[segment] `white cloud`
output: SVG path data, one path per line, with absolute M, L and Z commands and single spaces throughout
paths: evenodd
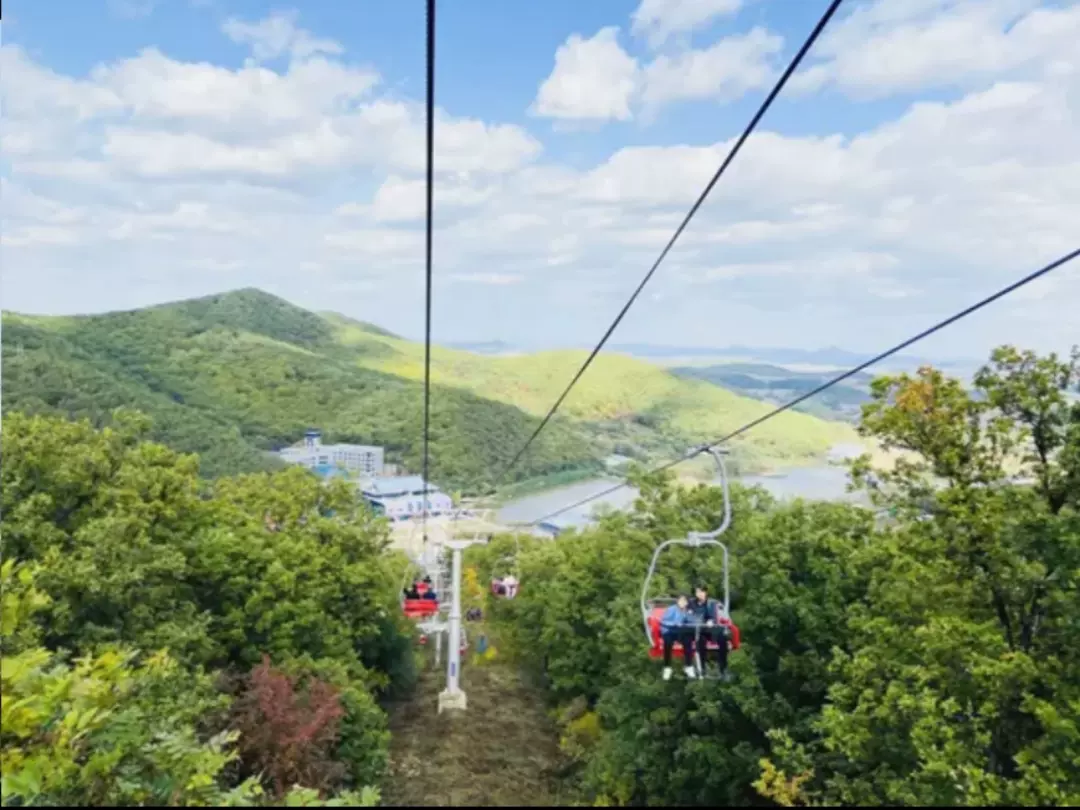
M 689 31 L 708 23 L 720 16 L 734 14 L 742 5 L 742 0 L 643 0 L 632 15 L 632 32 L 636 35 L 645 36 L 652 47 L 660 46 L 672 35 Z
M 588 39 L 573 33 L 556 52 L 554 70 L 541 85 L 529 113 L 563 122 L 584 122 L 629 121 L 641 108 L 651 117 L 661 105 L 681 101 L 707 99 L 730 102 L 753 90 L 768 86 L 777 72 L 775 63 L 784 46 L 783 38 L 758 26 L 743 34 L 728 35 L 703 48 L 680 47 L 642 64 L 618 43 L 618 27 L 605 27 Z M 724 3 L 695 1 L 672 5 L 671 18 L 663 17 L 663 32 L 673 31 L 672 25 L 694 26 L 693 21 L 709 12 L 715 15 Z M 634 18 L 656 22 L 661 7 L 645 0 Z
M 294 58 L 303 59 L 318 53 L 337 55 L 343 52 L 342 46 L 334 40 L 314 38 L 309 32 L 296 27 L 298 11 L 274 13 L 262 20 L 251 24 L 235 18 L 228 18 L 222 26 L 223 32 L 234 42 L 251 46 L 253 58 L 258 62 L 271 60 L 287 53 Z
M 656 105 L 671 101 L 713 98 L 720 100 L 730 100 L 740 97 L 748 91 L 768 87 L 775 77 L 774 60 L 783 48 L 783 38 L 756 27 L 744 35 L 727 37 L 704 49 L 682 51 L 671 57 L 661 55 L 646 67 L 642 97 L 645 105 Z
M 522 281 L 523 277 L 519 275 L 515 275 L 494 273 L 469 273 L 467 274 L 455 274 L 450 276 L 452 281 L 463 283 L 470 283 L 501 286 L 518 283 Z
M 418 231 L 383 228 L 371 229 L 356 228 L 352 230 L 329 232 L 324 237 L 325 244 L 333 249 L 359 255 L 382 257 L 409 254 L 420 256 L 423 245 L 423 234 Z
M 537 115 L 559 119 L 586 120 L 628 120 L 631 116 L 630 104 L 638 85 L 638 63 L 624 51 L 617 41 L 618 27 L 601 28 L 590 40 L 574 34 L 556 51 L 554 72 L 541 84 L 531 112 Z
M 1039 0 L 879 0 L 856 8 L 854 12 L 829 28 L 811 54 L 818 61 L 792 78 L 791 91 L 814 91 L 831 84 L 857 97 L 873 97 L 928 88 L 967 86 L 979 79 L 1050 63 L 1052 55 L 1073 53 L 1080 38 L 1080 4 L 1074 2 L 1062 8 L 1040 6 Z
M 385 180 L 376 191 L 370 210 L 364 209 L 354 203 L 340 208 L 338 213 L 370 213 L 376 222 L 401 222 L 421 219 L 426 213 L 426 182 L 420 179 L 408 180 L 398 175 L 392 175 Z M 434 203 L 437 218 L 448 208 L 473 207 L 481 204 L 492 197 L 493 188 L 480 189 L 456 181 L 451 177 L 435 186 Z
M 183 175 L 238 175 L 284 177 L 305 169 L 330 168 L 343 162 L 349 154 L 350 140 L 337 132 L 329 122 L 324 122 L 312 131 L 292 134 L 258 145 L 229 145 L 194 133 L 176 133 L 159 130 L 136 130 L 116 128 L 107 131 L 102 153 L 120 169 L 148 178 L 162 178 Z
M 154 48 L 148 48 L 136 57 L 97 67 L 91 74 L 91 81 L 82 83 L 80 90 L 95 90 L 112 111 L 123 111 L 140 118 L 175 122 L 189 128 L 235 131 L 238 126 L 269 128 L 273 131 L 308 121 L 312 116 L 344 112 L 355 108 L 379 83 L 379 74 L 371 69 L 351 67 L 319 57 L 291 63 L 283 74 L 253 64 L 236 70 L 204 63 L 186 63 L 175 61 Z
M 862 281 L 869 276 L 899 267 L 900 263 L 896 256 L 884 253 L 850 251 L 812 257 L 800 256 L 788 261 L 729 264 L 710 268 L 698 274 L 691 274 L 688 279 L 694 283 L 713 282 L 719 280 L 745 277 L 784 276 L 799 275 L 811 277 L 817 282 L 827 278 L 846 282 L 856 278 Z
M 151 48 L 75 77 L 52 72 L 9 44 L 1 50 L 4 154 L 12 168 L 2 187 L 5 306 L 32 311 L 106 309 L 248 285 L 261 286 L 317 309 L 338 309 L 414 335 L 422 325 L 424 109 L 416 100 L 385 90 L 375 71 L 330 54 L 316 54 L 277 65 L 231 67 L 178 60 Z M 620 329 L 619 338 L 722 343 L 755 341 L 860 344 L 872 333 L 874 346 L 899 339 L 1075 246 L 1080 207 L 1080 53 L 1049 47 L 1027 70 L 988 74 L 951 100 L 916 103 L 857 133 L 792 135 L 767 129 L 754 134 Z M 480 338 L 558 335 L 568 341 L 589 341 L 623 303 L 729 149 L 732 141 L 685 144 L 644 137 L 578 167 L 559 162 L 523 127 L 443 112 L 437 120 L 435 257 L 440 330 L 478 330 Z M 1050 347 L 1080 338 L 1067 308 L 1075 285 L 973 319 L 968 345 L 1000 340 Z

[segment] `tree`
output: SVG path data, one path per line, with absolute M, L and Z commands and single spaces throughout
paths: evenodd
M 835 677 L 821 721 L 820 755 L 830 767 L 819 767 L 810 793 L 828 801 L 847 803 L 956 804 L 1072 803 L 1080 796 L 1080 689 L 1080 658 L 1076 649 L 1077 581 L 1080 570 L 1080 527 L 1067 481 L 1075 480 L 1071 450 L 1077 414 L 1064 395 L 1076 382 L 1076 365 L 1003 347 L 977 376 L 973 393 L 933 369 L 874 381 L 872 403 L 864 408 L 863 431 L 911 454 L 892 470 L 872 470 L 883 485 L 873 497 L 913 518 L 931 504 L 930 520 L 910 520 L 878 547 L 870 601 L 851 610 L 852 649 L 835 657 Z M 866 481 L 871 470 L 865 458 L 854 468 L 858 480 Z M 1011 469 L 1036 480 L 1034 487 L 1012 482 Z
M 119 413 L 115 426 L 97 431 L 89 423 L 11 413 L 4 418 L 0 527 L 8 559 L 32 565 L 42 601 L 34 618 L 20 623 L 17 635 L 4 634 L 4 654 L 33 642 L 55 657 L 67 651 L 89 661 L 119 650 L 168 650 L 170 660 L 188 674 L 212 669 L 249 670 L 267 653 L 279 667 L 324 681 L 338 691 L 343 712 L 333 756 L 345 764 L 349 784 L 359 787 L 376 782 L 386 764 L 387 722 L 373 695 L 407 688 L 414 675 L 410 639 L 396 608 L 396 581 L 385 553 L 386 528 L 342 481 L 324 485 L 300 468 L 207 483 L 198 478 L 198 460 L 144 440 L 146 420 Z M 5 592 L 4 616 L 18 613 Z
M 142 658 L 122 648 L 80 658 L 70 665 L 62 657 L 34 644 L 34 629 L 26 623 L 48 600 L 33 586 L 34 570 L 6 561 L 3 566 L 4 614 L 2 634 L 6 647 L 0 681 L 2 696 L 0 703 L 0 795 L 5 806 L 33 805 L 60 806 L 246 806 L 260 803 L 263 791 L 253 778 L 229 788 L 225 770 L 237 756 L 235 731 L 222 731 L 206 738 L 197 730 L 204 716 L 224 708 L 228 701 L 213 688 L 212 679 L 197 672 L 187 672 L 163 652 Z M 283 792 L 287 804 L 373 806 L 377 801 L 376 793 L 345 794 L 327 803 L 308 790 L 295 787 Z
M 716 487 L 675 487 L 669 475 L 636 475 L 640 495 L 630 513 L 605 515 L 595 526 L 548 543 L 522 539 L 522 592 L 516 600 L 491 603 L 489 610 L 527 662 L 544 675 L 552 699 L 563 704 L 568 742 L 583 800 L 604 804 L 753 804 L 765 798 L 780 804 L 1072 804 L 1080 799 L 1080 655 L 1077 643 L 1080 517 L 1077 513 L 1078 408 L 1069 396 L 1077 383 L 1077 359 L 1041 358 L 1007 348 L 996 351 L 971 391 L 933 368 L 876 380 L 860 426 L 864 434 L 904 453 L 893 468 L 875 470 L 867 457 L 853 465 L 853 485 L 867 488 L 875 505 L 894 519 L 877 522 L 874 511 L 846 504 L 777 503 L 762 491 L 732 486 L 733 522 L 724 537 L 732 556 L 733 617 L 742 630 L 743 649 L 731 658 L 734 684 L 661 682 L 646 652 L 637 600 L 650 555 L 660 541 L 717 526 L 723 503 Z M 656 594 L 684 592 L 698 579 L 720 584 L 720 562 L 699 550 L 675 549 L 656 570 Z M 588 735 L 574 724 L 589 717 Z M 475 554 L 499 555 L 494 545 Z

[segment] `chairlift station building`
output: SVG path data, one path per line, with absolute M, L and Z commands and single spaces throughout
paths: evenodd
M 423 514 L 426 494 L 428 515 L 435 516 L 450 513 L 453 507 L 451 498 L 429 482 L 425 490 L 423 478 L 419 476 L 399 476 L 397 477 L 374 477 L 362 482 L 360 486 L 362 495 L 372 506 L 378 514 L 384 515 L 394 521 L 406 520 Z
M 347 444 L 322 444 L 320 430 L 308 430 L 302 444 L 282 449 L 277 455 L 287 463 L 305 466 L 324 478 L 332 476 L 341 471 L 354 476 L 380 476 L 384 470 L 384 451 L 382 447 Z

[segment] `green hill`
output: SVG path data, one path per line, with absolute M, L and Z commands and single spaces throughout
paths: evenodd
M 327 440 L 378 444 L 386 447 L 388 459 L 418 470 L 421 445 L 423 348 L 376 327 L 338 315 L 314 314 L 258 290 L 250 289 L 131 311 L 69 318 L 3 314 L 3 388 L 6 408 L 35 412 L 58 412 L 103 423 L 117 406 L 133 406 L 154 418 L 154 437 L 179 449 L 200 454 L 204 475 L 214 475 L 278 465 L 270 452 L 298 440 L 307 427 L 321 427 Z M 590 474 L 602 469 L 601 459 L 614 452 L 650 462 L 679 453 L 692 443 L 719 435 L 764 412 L 767 406 L 700 381 L 683 380 L 655 366 L 624 356 L 601 356 L 513 474 L 516 481 Z M 517 357 L 489 357 L 436 347 L 433 351 L 432 434 L 432 477 L 445 487 L 473 491 L 491 481 L 523 443 L 585 355 L 581 352 L 549 352 Z M 820 456 L 833 442 L 856 440 L 850 428 L 799 414 L 785 414 L 755 430 L 737 450 L 745 467 L 802 462 Z
M 770 410 L 770 406 L 699 380 L 684 379 L 659 366 L 621 354 L 600 354 L 559 410 L 606 441 L 614 452 L 640 459 L 681 453 L 691 445 L 723 435 Z M 493 357 L 440 347 L 432 347 L 432 378 L 514 406 L 532 415 L 543 416 L 587 356 L 587 352 L 575 350 L 541 352 L 525 355 Z M 860 442 L 852 427 L 798 413 L 785 413 L 753 430 L 737 448 L 739 460 L 745 468 L 805 462 L 820 457 L 833 443 Z M 338 315 L 326 315 L 336 331 L 337 341 L 358 351 L 358 362 L 368 368 L 417 380 L 423 379 L 423 345 L 374 333 L 365 326 Z
M 149 414 L 155 421 L 154 437 L 185 451 L 200 453 L 205 474 L 212 475 L 277 465 L 267 452 L 297 441 L 308 426 L 322 427 L 328 441 L 353 441 L 385 445 L 389 457 L 418 470 L 421 444 L 422 385 L 363 367 L 356 362 L 361 353 L 338 344 L 326 320 L 259 291 L 245 291 L 129 312 L 80 317 L 50 318 L 5 314 L 3 324 L 5 408 L 35 412 L 60 412 L 102 423 L 116 406 L 133 406 Z M 512 448 L 524 442 L 538 421 L 510 406 L 440 385 L 432 394 L 432 477 L 447 487 L 474 488 L 508 461 Z M 518 475 L 528 477 L 574 469 L 598 470 L 599 449 L 561 421 L 540 437 L 536 454 L 525 460 Z

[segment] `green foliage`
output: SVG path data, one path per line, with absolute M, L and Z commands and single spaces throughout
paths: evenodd
M 200 742 L 194 726 L 198 717 L 223 706 L 208 677 L 184 670 L 163 653 L 136 664 L 133 653 L 111 650 L 96 656 L 84 656 L 71 665 L 44 648 L 36 646 L 5 654 L 0 671 L 3 692 L 0 713 L 2 796 L 4 804 L 87 805 L 135 805 L 146 804 L 211 806 L 218 804 L 246 803 L 258 794 L 256 783 L 246 782 L 229 791 L 221 788 L 218 776 L 235 755 L 230 749 L 236 734 L 222 733 Z M 47 602 L 33 585 L 32 576 L 9 561 L 4 564 L 5 608 L 4 639 L 19 638 L 21 627 Z
M 622 804 L 747 804 L 766 798 L 779 804 L 1068 805 L 1080 801 L 1080 601 L 1080 516 L 1076 510 L 1080 411 L 1067 394 L 1077 386 L 1077 364 L 1004 348 L 996 351 L 971 391 L 933 369 L 875 381 L 860 429 L 906 454 L 892 469 L 874 470 L 865 456 L 852 466 L 855 485 L 869 487 L 875 503 L 895 516 L 888 526 L 877 523 L 872 511 L 844 504 L 776 503 L 761 491 L 733 487 L 734 522 L 724 538 L 731 551 L 734 618 L 742 630 L 743 649 L 731 656 L 734 683 L 663 681 L 650 661 L 636 603 L 651 552 L 659 541 L 717 525 L 722 503 L 714 488 L 677 489 L 662 475 L 638 480 L 641 495 L 630 515 L 608 515 L 595 528 L 551 542 L 522 541 L 520 596 L 488 608 L 521 657 L 543 677 L 553 701 L 585 703 L 599 720 L 599 733 L 580 736 L 575 719 L 565 722 L 565 745 L 578 763 L 575 778 L 583 801 Z M 677 550 L 658 569 L 655 595 L 686 591 L 697 579 L 721 583 L 720 561 L 699 551 Z M 481 552 L 495 559 L 510 547 L 504 538 Z
M 303 677 L 320 678 L 336 690 L 341 713 L 331 748 L 350 786 L 375 784 L 386 764 L 386 720 L 373 694 L 407 688 L 412 673 L 409 641 L 396 614 L 396 577 L 385 554 L 387 531 L 348 485 L 337 481 L 325 485 L 299 468 L 219 480 L 210 485 L 197 476 L 197 460 L 142 439 L 149 427 L 142 416 L 119 413 L 114 427 L 98 431 L 88 423 L 7 412 L 4 419 L 0 533 L 4 537 L 2 649 L 4 654 L 5 710 L 29 706 L 35 713 L 5 719 L 4 753 L 15 769 L 17 795 L 74 796 L 86 786 L 90 802 L 202 801 L 200 791 L 231 780 L 234 734 L 222 731 L 227 714 L 204 668 L 248 669 L 266 653 Z M 50 728 L 73 711 L 122 722 L 131 740 L 112 725 L 88 726 L 94 734 L 72 737 L 68 750 L 50 753 Z M 141 663 L 132 649 L 170 651 Z M 245 792 L 206 800 L 237 803 L 254 797 Z M 118 763 L 114 787 L 97 772 Z M 80 656 L 74 669 L 63 663 L 63 649 Z M 70 706 L 62 701 L 85 695 L 90 703 Z M 65 765 L 53 776 L 43 764 L 54 761 Z M 189 782 L 165 782 L 160 769 Z

